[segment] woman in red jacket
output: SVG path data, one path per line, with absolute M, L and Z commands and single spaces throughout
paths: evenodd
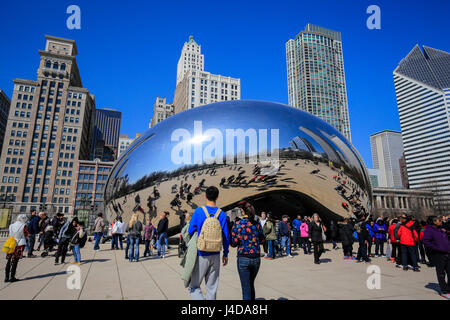
M 420 271 L 417 263 L 417 259 L 415 245 L 418 240 L 418 235 L 416 231 L 413 226 L 414 221 L 409 218 L 406 218 L 406 216 L 402 216 L 400 219 L 401 223 L 397 233 L 398 237 L 395 239 L 400 241 L 401 249 L 403 270 L 408 271 L 408 255 L 411 259 L 413 271 L 418 272 Z

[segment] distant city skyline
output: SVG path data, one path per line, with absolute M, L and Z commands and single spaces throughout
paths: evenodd
M 133 134 L 145 131 L 152 116 L 154 100 L 157 96 L 166 96 L 169 101 L 173 100 L 174 82 L 181 44 L 192 34 L 204 48 L 206 70 L 241 78 L 243 85 L 241 98 L 273 101 L 288 104 L 287 77 L 285 54 L 285 42 L 309 23 L 341 32 L 342 36 L 352 141 L 368 167 L 372 167 L 369 135 L 375 131 L 400 129 L 392 72 L 404 56 L 418 43 L 450 52 L 450 39 L 441 35 L 438 30 L 448 30 L 450 23 L 447 18 L 450 3 L 439 1 L 380 1 L 382 21 L 381 30 L 369 30 L 366 26 L 368 2 L 363 1 L 347 5 L 330 1 L 315 3 L 304 1 L 287 1 L 282 5 L 263 0 L 255 11 L 253 2 L 233 2 L 227 7 L 200 1 L 194 5 L 179 2 L 175 11 L 171 3 L 110 4 L 94 3 L 82 0 L 78 3 L 82 12 L 81 31 L 67 30 L 65 22 L 67 16 L 65 3 L 4 3 L 0 15 L 0 27 L 8 31 L 3 38 L 4 47 L 0 52 L 0 87 L 11 98 L 14 78 L 34 79 L 39 56 L 36 49 L 43 46 L 43 35 L 48 34 L 75 40 L 80 50 L 77 60 L 83 79 L 83 86 L 91 90 L 100 105 L 120 106 L 123 117 L 121 133 Z M 148 12 L 171 12 L 174 23 L 169 23 L 160 15 L 148 20 Z M 193 13 L 202 16 L 202 20 L 190 19 Z M 53 19 L 40 19 L 44 13 Z

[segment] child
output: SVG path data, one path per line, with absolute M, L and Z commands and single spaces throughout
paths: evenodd
M 77 230 L 71 241 L 71 244 L 74 257 L 74 262 L 72 262 L 72 264 L 76 263 L 77 265 L 81 265 L 81 257 L 80 248 L 84 247 L 85 244 L 87 239 L 87 235 L 85 231 L 84 230 L 84 223 L 85 222 L 81 221 L 77 223 L 76 230 Z

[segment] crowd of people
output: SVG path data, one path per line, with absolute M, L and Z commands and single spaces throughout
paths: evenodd
M 346 218 L 339 221 L 330 221 L 326 226 L 317 213 L 310 216 L 298 216 L 291 221 L 288 215 L 282 215 L 280 221 L 275 220 L 271 213 L 260 212 L 258 216 L 252 204 L 246 201 L 239 203 L 241 214 L 233 221 L 215 204 L 220 193 L 216 187 L 212 186 L 205 189 L 206 205 L 196 208 L 193 213 L 186 213 L 181 232 L 181 243 L 183 251 L 181 264 L 183 268 L 182 278 L 193 299 L 215 300 L 219 282 L 220 265 L 227 265 L 230 245 L 237 248 L 237 269 L 242 289 L 243 300 L 254 300 L 256 296 L 254 284 L 263 258 L 271 260 L 284 256 L 292 258 L 295 250 L 302 250 L 304 255 L 313 255 L 315 264 L 320 264 L 325 241 L 330 240 L 334 250 L 339 249 L 337 241 L 342 245 L 343 259 L 369 263 L 375 258 L 383 258 L 393 263 L 397 268 L 419 272 L 422 264 L 435 267 L 441 294 L 444 298 L 450 299 L 449 281 L 450 273 L 450 216 L 430 216 L 427 221 L 419 221 L 413 216 L 403 214 L 393 219 L 367 217 L 363 214 L 358 219 Z M 10 225 L 10 238 L 5 245 L 16 244 L 6 256 L 5 282 L 15 282 L 18 262 L 25 255 L 30 258 L 36 257 L 34 252 L 43 249 L 43 257 L 54 251 L 55 264 L 64 263 L 69 249 L 73 254 L 73 263 L 82 264 L 81 249 L 87 241 L 87 233 L 83 222 L 74 217 L 68 219 L 61 213 L 51 219 L 43 212 L 32 211 L 30 218 L 20 213 L 16 222 Z M 144 223 L 139 220 L 139 214 L 134 212 L 128 223 L 123 222 L 121 217 L 117 217 L 109 227 L 100 212 L 93 225 L 94 251 L 100 250 L 101 239 L 111 238 L 111 250 L 123 250 L 126 258 L 131 262 L 140 260 L 139 244 L 143 241 L 145 248 L 143 257 L 165 257 L 168 248 L 168 212 L 162 212 L 159 217 L 158 226 L 154 226 L 150 217 Z M 205 296 L 199 286 L 205 280 L 206 290 Z M 126 243 L 125 251 L 122 243 L 125 238 Z

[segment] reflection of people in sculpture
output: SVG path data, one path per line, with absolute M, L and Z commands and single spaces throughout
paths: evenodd
M 188 193 L 187 198 L 187 203 L 190 204 L 192 199 L 193 199 L 193 195 L 190 191 L 190 193 Z
M 157 199 L 160 197 L 160 194 L 156 188 L 157 187 L 154 187 L 153 194 L 154 198 Z
M 177 184 L 176 184 L 172 186 L 171 189 L 171 193 L 176 193 L 177 191 Z
M 227 178 L 223 177 L 220 182 L 219 185 L 221 187 L 223 187 L 226 181 L 226 179 Z
M 178 207 L 178 209 L 179 209 L 181 205 L 181 201 L 179 199 L 179 194 L 176 194 L 175 198 L 170 202 L 170 205 L 173 210 L 173 207 Z

